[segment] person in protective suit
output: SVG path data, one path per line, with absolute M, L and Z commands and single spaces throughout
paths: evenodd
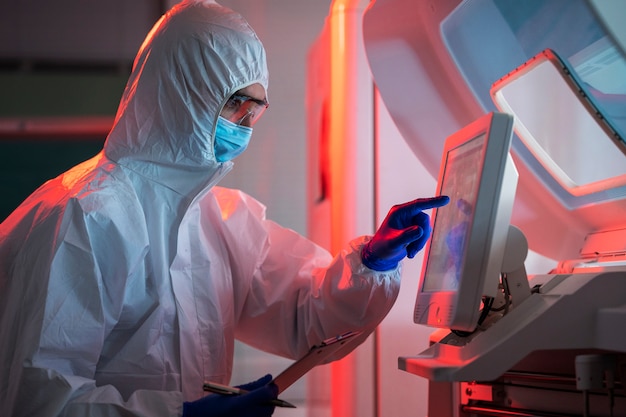
M 275 408 L 269 402 L 278 395 L 269 375 L 242 387 L 250 393 L 237 396 L 204 395 L 203 381 L 230 382 L 235 338 L 270 353 L 294 359 L 303 356 L 310 347 L 330 337 L 358 329 L 367 334 L 385 317 L 395 300 L 400 286 L 400 260 L 416 255 L 430 235 L 429 216 L 422 211 L 448 203 L 447 197 L 420 199 L 393 208 L 374 236 L 358 237 L 335 257 L 302 236 L 265 218 L 265 207 L 243 192 L 216 186 L 248 143 L 253 126 L 267 106 L 268 74 L 263 46 L 242 16 L 209 0 L 183 0 L 158 21 L 139 50 L 112 129 L 101 153 L 40 186 L 0 226 L 0 416 L 270 416 Z

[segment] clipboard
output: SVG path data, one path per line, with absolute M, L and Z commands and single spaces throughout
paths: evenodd
M 365 338 L 356 337 L 362 334 L 361 332 L 350 332 L 325 340 L 321 343 L 312 347 L 306 355 L 292 364 L 271 381 L 278 386 L 278 393 L 280 394 L 317 365 L 324 364 L 328 358 L 334 355 L 339 354 L 343 351 L 348 352 L 358 346 Z

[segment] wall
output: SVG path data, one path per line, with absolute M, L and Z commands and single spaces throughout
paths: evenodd
M 320 31 L 329 8 L 330 1 L 256 0 L 252 2 L 243 0 L 224 0 L 219 2 L 241 13 L 255 30 L 266 47 L 270 77 L 268 96 L 270 103 L 269 109 L 255 127 L 252 141 L 247 151 L 236 160 L 235 169 L 223 180 L 222 185 L 242 188 L 267 205 L 269 217 L 301 233 L 306 234 L 306 208 L 305 204 L 306 170 L 306 134 L 305 84 L 306 55 L 311 44 Z

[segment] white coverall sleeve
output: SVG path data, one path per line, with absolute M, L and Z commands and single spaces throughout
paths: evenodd
M 25 306 L 30 301 L 45 301 L 45 306 L 27 314 L 21 312 L 19 305 L 14 308 L 16 316 L 27 320 L 15 335 L 23 351 L 21 360 L 14 356 L 12 375 L 18 378 L 17 391 L 12 396 L 10 408 L 12 417 L 28 416 L 47 417 L 151 416 L 176 416 L 182 414 L 182 394 L 178 392 L 152 391 L 138 391 L 126 399 L 111 385 L 97 386 L 94 377 L 105 339 L 118 320 L 129 281 L 144 275 L 143 261 L 147 248 L 145 233 L 141 232 L 142 219 L 133 217 L 124 206 L 127 202 L 120 197 L 117 202 L 94 200 L 88 201 L 70 200 L 57 233 L 57 241 L 51 259 L 46 256 L 33 260 L 34 252 L 25 257 L 37 263 L 51 262 L 47 285 L 45 279 L 30 280 L 29 288 L 24 284 L 19 292 L 25 297 Z M 18 264 L 27 274 L 36 275 L 43 267 Z M 104 204 L 104 209 L 98 209 L 98 204 Z M 86 204 L 93 206 L 85 209 Z
M 264 218 L 264 213 L 257 210 L 258 224 L 251 224 L 250 215 L 246 216 L 249 229 L 264 228 L 266 241 L 259 243 L 261 250 L 251 284 L 239 310 L 236 333 L 238 339 L 259 349 L 293 359 L 301 357 L 314 345 L 326 339 L 351 331 L 363 331 L 369 334 L 388 313 L 396 299 L 400 289 L 400 267 L 390 271 L 381 272 L 371 270 L 363 265 L 360 256 L 361 248 L 371 238 L 367 236 L 355 239 L 333 259 L 327 251 L 297 233 Z M 244 196 L 247 205 L 254 211 L 256 202 Z M 238 216 L 234 215 L 225 221 L 235 220 Z M 254 232 L 255 236 L 261 236 L 261 232 Z

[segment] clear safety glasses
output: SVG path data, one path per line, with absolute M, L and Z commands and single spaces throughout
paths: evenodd
M 269 103 L 265 100 L 260 100 L 249 96 L 238 94 L 233 94 L 228 100 L 222 109 L 221 116 L 232 122 L 240 125 L 251 126 L 255 124 L 268 107 Z

